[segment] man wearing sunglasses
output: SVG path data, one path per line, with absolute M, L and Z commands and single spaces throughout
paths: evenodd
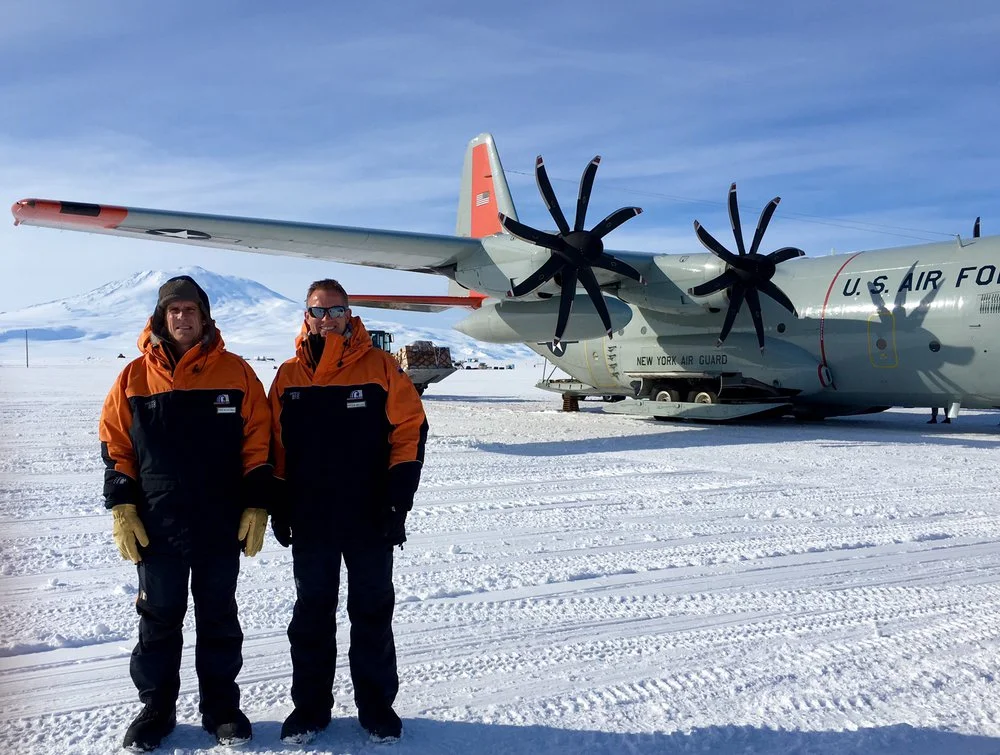
M 293 671 L 291 694 L 294 708 L 282 726 L 281 739 L 288 744 L 306 744 L 330 723 L 337 650 L 335 620 L 342 560 L 346 566 L 348 587 L 347 610 L 351 625 L 349 661 L 359 721 L 374 741 L 393 741 L 401 737 L 402 723 L 392 707 L 399 687 L 391 622 L 395 598 L 392 580 L 393 548 L 406 540 L 404 524 L 419 482 L 428 427 L 419 396 L 411 381 L 392 356 L 374 346 L 360 319 L 352 315 L 346 290 L 336 281 L 328 279 L 315 282 L 308 289 L 302 330 L 296 342 L 296 356 L 280 366 L 269 393 L 272 415 L 272 458 L 282 494 L 272 513 L 272 528 L 279 543 L 292 548 L 297 597 L 288 631 Z

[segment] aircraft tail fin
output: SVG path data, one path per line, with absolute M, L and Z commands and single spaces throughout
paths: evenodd
M 464 161 L 456 227 L 456 236 L 479 238 L 492 235 L 501 231 L 498 213 L 518 219 L 492 134 L 483 133 L 469 141 Z

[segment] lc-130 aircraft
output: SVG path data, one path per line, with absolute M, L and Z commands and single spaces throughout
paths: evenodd
M 572 228 L 560 208 L 540 156 L 534 166 L 538 188 L 558 230 L 540 231 L 519 222 L 492 135 L 481 134 L 469 142 L 464 161 L 456 235 L 448 236 L 35 199 L 20 200 L 12 206 L 15 223 L 281 255 L 289 255 L 443 275 L 451 280 L 449 296 L 351 296 L 352 304 L 433 311 L 452 306 L 468 306 L 473 312 L 454 327 L 474 338 L 493 343 L 522 342 L 595 392 L 644 399 L 609 405 L 609 409 L 638 414 L 724 419 L 764 412 L 814 418 L 878 411 L 891 406 L 946 406 L 951 417 L 962 408 L 1000 408 L 1000 237 L 980 238 L 977 223 L 971 239 L 809 258 L 790 246 L 763 254 L 760 244 L 779 199 L 764 207 L 749 246 L 745 246 L 734 184 L 729 191 L 729 207 L 735 253 L 696 221 L 695 234 L 708 253 L 662 254 L 605 250 L 603 239 L 641 209 L 621 208 L 587 230 L 586 213 L 600 157 L 592 160 L 583 173 Z

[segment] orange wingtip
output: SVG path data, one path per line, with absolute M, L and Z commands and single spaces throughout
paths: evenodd
M 16 225 L 23 223 L 75 227 L 83 226 L 88 227 L 115 228 L 125 221 L 129 211 L 123 207 L 53 200 L 35 199 L 31 198 L 15 202 L 11 209 Z

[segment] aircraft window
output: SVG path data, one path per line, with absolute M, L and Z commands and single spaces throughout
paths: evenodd
M 778 333 L 784 333 L 786 329 L 786 327 L 784 323 L 779 323 L 776 328 Z
M 935 353 L 939 352 L 941 348 L 941 344 L 937 341 L 931 341 L 929 345 L 930 350 Z
M 878 350 L 884 351 L 888 345 L 886 340 L 883 338 L 879 338 L 876 342 L 876 346 Z

